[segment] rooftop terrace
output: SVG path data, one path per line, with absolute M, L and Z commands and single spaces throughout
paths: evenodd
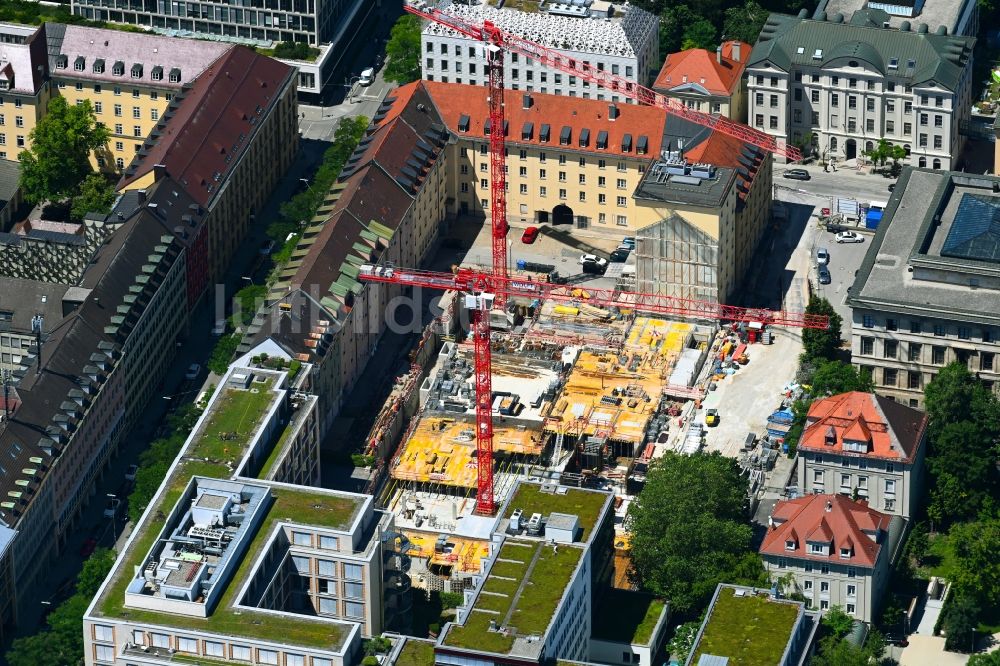
M 142 568 L 178 503 L 192 498 L 188 489 L 193 476 L 205 479 L 229 479 L 251 444 L 259 443 L 262 425 L 273 422 L 265 416 L 276 408 L 279 396 L 275 388 L 282 382 L 280 373 L 269 373 L 265 382 L 247 384 L 251 388 L 239 389 L 225 382 L 213 397 L 122 553 L 88 613 L 93 616 L 183 628 L 226 635 L 244 636 L 336 651 L 341 649 L 354 625 L 324 619 L 272 612 L 239 606 L 239 591 L 250 578 L 257 557 L 282 523 L 295 523 L 345 530 L 350 528 L 370 498 L 264 481 L 252 483 L 268 491 L 257 511 L 263 514 L 241 557 L 234 563 L 232 575 L 217 583 L 221 590 L 218 603 L 208 617 L 187 616 L 126 606 L 126 589 L 134 579 L 136 568 Z
M 730 666 L 755 666 L 780 663 L 790 642 L 803 607 L 801 603 L 774 599 L 766 593 L 754 594 L 744 588 L 720 586 L 687 664 L 697 664 L 702 655 L 714 655 L 728 658 Z

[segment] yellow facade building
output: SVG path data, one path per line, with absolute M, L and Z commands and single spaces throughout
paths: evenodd
M 0 23 L 0 159 L 17 160 L 18 153 L 30 145 L 29 135 L 46 108 L 51 91 L 47 75 L 45 26 L 40 28 Z

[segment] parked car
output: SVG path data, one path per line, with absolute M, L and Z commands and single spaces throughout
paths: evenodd
M 630 253 L 630 249 L 623 247 L 619 247 L 610 254 L 609 261 L 613 263 L 618 263 L 625 262 Z
M 522 243 L 527 244 L 532 244 L 536 239 L 539 233 L 539 229 L 534 226 L 530 226 L 525 229 L 522 235 L 521 239 Z
M 827 266 L 825 265 L 819 265 L 818 268 L 818 278 L 820 284 L 830 284 L 832 280 L 831 275 Z
M 829 251 L 825 248 L 822 247 L 817 249 L 816 256 L 816 260 L 818 265 L 824 266 L 829 264 L 830 258 Z
M 633 237 L 624 237 L 621 242 L 620 246 L 628 247 L 630 251 L 634 251 L 636 246 L 636 239 Z
M 185 379 L 191 381 L 197 379 L 201 371 L 201 366 L 196 363 L 192 363 L 189 367 L 185 375 Z
M 836 234 L 836 239 L 837 243 L 860 243 L 864 242 L 864 237 L 857 232 L 849 231 L 843 231 Z
M 607 262 L 602 263 L 594 262 L 587 262 L 581 265 L 581 269 L 583 273 L 601 275 L 603 275 L 606 269 Z
M 790 169 L 783 172 L 783 177 L 787 179 L 806 181 L 811 179 L 809 172 L 804 169 Z
M 80 549 L 79 553 L 81 557 L 89 557 L 96 549 L 98 542 L 96 538 L 92 537 L 88 537 L 83 544 Z
M 374 82 L 375 72 L 374 68 L 366 68 L 361 74 L 359 80 L 360 85 L 366 87 L 370 85 Z
M 606 267 L 608 261 L 605 259 L 597 256 L 593 254 L 582 254 L 579 259 L 579 264 L 583 265 L 592 264 L 596 264 L 602 268 Z
M 116 497 L 108 497 L 103 514 L 105 518 L 114 518 L 117 514 L 118 509 L 121 504 L 121 500 Z
M 135 481 L 138 469 L 138 465 L 134 464 L 130 464 L 126 470 L 125 475 L 125 480 L 129 482 L 133 482 Z
M 837 233 L 848 230 L 848 227 L 842 224 L 835 222 L 827 222 L 825 226 L 826 231 L 833 233 Z

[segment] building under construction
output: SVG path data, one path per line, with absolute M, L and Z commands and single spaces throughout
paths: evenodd
M 627 482 L 638 462 L 642 472 L 658 445 L 665 449 L 666 433 L 675 428 L 682 406 L 700 394 L 694 387 L 715 331 L 711 327 L 650 317 L 618 314 L 582 303 L 587 294 L 581 293 L 581 304 L 519 303 L 510 308 L 514 314 L 506 330 L 491 333 L 494 430 L 495 494 L 501 503 L 520 479 L 560 481 L 564 485 L 610 488 L 623 498 L 615 506 L 623 513 L 634 490 Z M 477 479 L 477 455 L 475 425 L 475 365 L 471 343 L 445 342 L 433 368 L 418 386 L 419 408 L 389 461 L 389 477 L 380 497 L 414 545 L 417 570 L 413 583 L 431 590 L 459 591 L 471 584 L 490 541 L 493 520 L 473 514 Z

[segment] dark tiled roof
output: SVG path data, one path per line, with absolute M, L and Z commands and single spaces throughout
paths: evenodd
M 117 186 L 121 189 L 152 170 L 155 165 L 164 165 L 167 174 L 180 183 L 198 204 L 207 206 L 228 176 L 227 172 L 238 162 L 257 129 L 258 121 L 266 115 L 266 110 L 273 105 L 295 71 L 291 67 L 242 47 L 234 47 L 210 67 L 175 101 L 153 133 L 153 140 L 144 155 L 140 154 L 128 168 Z

